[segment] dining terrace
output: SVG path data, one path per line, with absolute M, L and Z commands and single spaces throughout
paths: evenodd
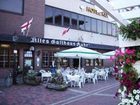
M 68 88 L 66 91 L 62 91 L 50 90 L 45 88 L 45 84 L 43 82 L 42 84 L 37 86 L 21 85 L 14 85 L 9 88 L 1 88 L 0 91 L 0 105 L 116 105 L 119 103 L 119 99 L 114 97 L 119 84 L 113 77 L 109 77 L 107 81 L 100 81 L 99 79 L 98 83 L 95 84 L 91 83 L 87 83 L 83 88 L 73 87 Z

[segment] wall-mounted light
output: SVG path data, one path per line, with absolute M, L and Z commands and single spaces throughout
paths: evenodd
M 34 45 L 33 47 L 32 45 L 30 48 L 30 51 L 34 51 L 35 49 Z
M 17 50 L 13 50 L 13 53 L 16 54 L 17 54 Z
M 1 44 L 0 46 L 4 48 L 7 48 L 11 46 L 8 44 Z

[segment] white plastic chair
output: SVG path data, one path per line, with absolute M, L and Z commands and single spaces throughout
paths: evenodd
M 41 70 L 39 71 L 41 74 L 42 81 L 44 81 L 44 78 L 47 78 L 48 81 L 48 78 L 51 78 L 51 72 L 46 72 L 45 70 Z

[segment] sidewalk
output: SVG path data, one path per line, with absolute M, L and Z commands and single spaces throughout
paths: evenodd
M 82 88 L 75 87 L 71 88 L 69 88 L 65 91 L 60 91 L 50 90 L 46 89 L 43 85 L 36 86 L 20 85 L 16 85 L 2 90 L 2 93 L 0 93 L 0 105 L 117 105 L 119 101 L 118 98 L 114 98 L 115 93 L 119 84 L 112 78 L 108 79 L 110 80 L 104 81 L 99 81 L 99 82 L 95 84 L 91 83 L 86 83 L 84 87 Z

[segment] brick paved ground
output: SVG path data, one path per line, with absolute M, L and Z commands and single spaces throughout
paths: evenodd
M 99 81 L 99 82 L 95 84 L 91 83 L 86 83 L 84 87 L 80 89 L 81 88 L 75 87 L 69 88 L 65 91 L 60 92 L 62 91 L 49 90 L 44 87 L 44 85 L 35 86 L 21 85 L 16 85 L 9 88 L 3 89 L 1 89 L 0 94 L 0 105 L 117 105 L 119 101 L 119 99 L 118 98 L 114 98 L 114 95 L 118 87 L 118 83 L 112 78 L 108 79 L 110 80 L 104 81 Z

